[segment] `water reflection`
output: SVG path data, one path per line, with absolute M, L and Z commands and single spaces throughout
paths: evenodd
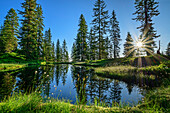
M 102 78 L 100 77 L 95 74 L 94 70 L 88 67 L 77 66 L 73 66 L 66 64 L 61 64 L 57 65 L 51 65 L 36 67 L 38 66 L 27 67 L 16 72 L 8 73 L 0 73 L 0 87 L 0 100 L 2 100 L 5 96 L 10 95 L 13 90 L 17 92 L 30 93 L 36 91 L 41 92 L 41 95 L 45 98 L 50 97 L 62 99 L 62 98 L 71 100 L 72 102 L 70 103 L 76 103 L 76 101 L 80 102 L 84 104 L 93 103 L 94 103 L 95 98 L 98 102 L 103 102 L 108 104 L 108 105 L 122 102 L 122 101 L 126 103 L 133 103 L 133 102 L 137 103 L 143 96 L 145 92 L 145 89 L 147 89 L 151 88 L 156 85 L 158 80 L 154 81 L 154 80 L 151 81 L 146 79 L 134 78 L 130 80 L 125 80 Z

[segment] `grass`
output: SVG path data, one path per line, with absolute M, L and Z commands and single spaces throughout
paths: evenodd
M 0 64 L 0 72 L 11 71 L 12 71 L 23 68 L 24 67 L 28 65 L 26 64 Z
M 96 102 L 92 105 L 84 105 L 79 104 L 75 105 L 69 103 L 71 102 L 62 100 L 54 99 L 44 99 L 37 93 L 33 93 L 28 95 L 19 93 L 20 94 L 14 94 L 10 97 L 7 98 L 9 99 L 3 100 L 0 104 L 0 112 L 3 113 L 9 112 L 12 113 L 26 113 L 35 112 L 40 113 L 45 112 L 52 113 L 59 113 L 57 112 L 64 113 L 93 113 L 98 113 L 103 112 L 101 113 L 120 112 L 130 112 L 128 113 L 135 112 L 141 113 L 156 112 L 169 112 L 170 110 L 170 103 L 169 105 L 170 97 L 170 88 L 168 84 L 166 87 L 162 86 L 162 87 L 152 91 L 148 94 L 146 96 L 141 104 L 139 104 L 136 106 L 130 107 L 126 105 L 126 106 L 119 105 L 108 107 L 101 106 L 105 104 L 99 104 Z

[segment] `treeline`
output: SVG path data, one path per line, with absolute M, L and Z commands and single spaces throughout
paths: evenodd
M 73 43 L 71 56 L 73 61 L 98 60 L 103 59 L 110 59 L 119 57 L 120 51 L 120 44 L 121 40 L 120 33 L 119 21 L 117 20 L 115 11 L 113 10 L 111 14 L 109 16 L 108 10 L 106 10 L 106 5 L 104 1 L 105 0 L 96 0 L 93 10 L 93 19 L 91 23 L 91 27 L 89 31 L 88 32 L 88 27 L 84 17 L 82 13 L 79 20 L 79 27 L 78 31 L 77 36 L 74 43 Z M 161 35 L 157 35 L 155 30 L 154 30 L 152 18 L 159 15 L 158 6 L 159 3 L 154 0 L 135 0 L 135 7 L 136 11 L 132 14 L 137 16 L 136 17 L 132 19 L 141 22 L 141 26 L 140 26 L 136 28 L 141 30 L 141 35 L 138 39 L 138 41 L 145 43 L 145 52 L 149 55 L 153 53 L 156 46 L 154 39 L 160 36 Z M 124 45 L 124 52 L 123 54 L 127 57 L 134 56 L 137 50 L 134 43 L 138 43 L 132 38 L 130 32 L 127 33 L 126 41 Z
M 44 24 L 43 19 L 44 19 L 43 15 L 43 11 L 41 5 L 36 3 L 36 0 L 25 0 L 25 1 L 22 5 L 23 11 L 18 11 L 21 16 L 22 14 L 22 18 L 20 20 L 16 12 L 12 7 L 9 11 L 5 18 L 4 24 L 1 26 L 0 35 L 0 53 L 7 53 L 16 52 L 25 56 L 27 60 L 38 60 L 55 61 L 57 58 L 57 61 L 68 61 L 68 53 L 66 43 L 65 39 L 63 42 L 63 46 L 61 49 L 61 46 L 59 52 L 60 56 L 59 60 L 57 56 L 58 54 L 58 47 L 55 51 L 55 44 L 51 40 L 52 36 L 50 27 L 46 32 L 45 30 L 45 36 L 43 32 L 44 30 Z M 21 26 L 19 26 L 19 19 L 21 22 Z

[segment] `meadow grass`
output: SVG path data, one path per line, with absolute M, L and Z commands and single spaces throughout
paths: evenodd
M 53 113 L 109 113 L 114 112 L 112 113 L 126 112 L 130 112 L 128 113 L 135 112 L 139 113 L 158 112 L 169 112 L 170 104 L 169 105 L 170 97 L 170 87 L 169 86 L 163 87 L 162 87 L 152 91 L 148 94 L 146 96 L 143 101 L 139 104 L 135 106 L 131 107 L 119 104 L 110 107 L 106 107 L 105 104 L 99 103 L 97 103 L 97 99 L 94 104 L 90 105 L 78 104 L 78 103 L 75 105 L 69 103 L 71 102 L 62 100 L 55 99 L 51 99 L 45 100 L 41 97 L 39 93 L 32 93 L 28 95 L 19 93 L 20 94 L 14 94 L 1 102 L 0 105 L 0 112 L 3 113 L 8 113 L 6 112 L 15 113 L 28 113 L 35 112 L 40 113 L 44 112 Z

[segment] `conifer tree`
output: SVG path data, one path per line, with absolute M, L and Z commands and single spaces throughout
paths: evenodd
M 52 61 L 55 61 L 55 46 L 53 41 L 52 45 L 51 58 Z
M 117 21 L 115 12 L 113 9 L 112 15 L 110 19 L 110 31 L 109 29 L 110 33 L 110 38 L 113 45 L 113 54 L 114 58 L 117 58 L 119 56 L 120 50 L 120 46 L 119 48 L 121 39 L 120 37 L 120 33 L 119 22 Z
M 98 50 L 98 59 L 102 59 L 103 57 L 103 53 L 106 53 L 104 52 L 105 50 L 103 43 L 104 45 L 104 36 L 107 32 L 108 26 L 108 18 L 109 18 L 108 14 L 108 10 L 105 10 L 106 6 L 105 2 L 102 0 L 96 0 L 96 2 L 95 2 L 93 10 L 94 12 L 93 18 L 95 18 L 92 21 L 93 29 L 95 33 L 97 40 L 98 44 L 97 42 Z
M 41 57 L 44 55 L 43 54 L 43 35 L 44 25 L 43 20 L 44 16 L 43 18 L 43 13 L 41 5 L 38 5 L 37 10 L 36 8 L 37 12 L 37 43 L 38 41 L 37 47 L 38 45 L 37 49 L 38 57 L 42 56 Z
M 37 40 L 37 16 L 36 7 L 37 3 L 36 5 L 36 0 L 25 0 L 24 4 L 23 2 L 22 5 L 22 9 L 23 7 L 24 11 L 19 11 L 19 12 L 23 17 L 23 19 L 21 19 L 22 23 L 21 21 L 22 27 L 22 32 L 20 34 L 20 41 L 19 43 L 23 54 L 26 55 L 27 60 L 28 59 L 37 59 L 38 57 L 38 52 L 37 54 L 38 50 L 37 45 L 38 45 Z
M 64 39 L 62 47 L 62 61 L 64 62 L 68 62 L 69 60 L 68 52 L 67 48 L 67 44 L 65 40 L 66 39 Z
M 80 61 L 85 61 L 87 58 L 87 29 L 88 31 L 85 19 L 83 15 L 84 14 L 81 14 L 79 22 L 79 23 L 78 27 L 79 25 L 78 33 L 77 42 L 79 46 L 80 47 L 76 49 L 80 52 L 77 52 L 81 54 L 79 54 L 80 58 Z
M 110 43 L 108 36 L 105 40 L 105 52 L 104 57 L 105 59 L 109 59 L 109 55 Z
M 61 56 L 62 56 L 60 44 L 59 38 L 57 41 L 56 48 L 56 60 L 57 62 L 61 62 Z
M 2 32 L 3 26 L 1 24 L 0 31 L 0 53 L 3 53 L 4 48 L 3 50 L 4 47 L 2 42 L 3 42 Z
M 133 56 L 134 51 L 132 50 L 134 47 L 133 40 L 131 36 L 130 32 L 127 33 L 126 41 L 124 45 L 124 53 L 123 53 L 126 57 L 130 57 Z M 129 52 L 129 53 L 128 54 L 128 52 Z
M 96 47 L 97 42 L 96 39 L 95 34 L 92 28 L 91 27 L 88 39 L 89 51 L 89 56 L 90 58 L 88 59 L 92 60 L 96 60 L 97 52 L 97 45 Z
M 45 48 L 45 53 L 46 59 L 47 61 L 52 60 L 52 54 L 51 56 L 52 50 L 52 44 L 51 40 L 52 36 L 51 33 L 51 29 L 49 28 L 45 33 L 45 44 L 46 42 L 45 46 L 46 50 Z
M 72 62 L 75 62 L 76 60 L 76 44 L 74 42 L 72 48 L 71 52 L 71 56 Z
M 82 55 L 81 48 L 80 50 L 82 40 L 81 39 L 80 34 L 77 34 L 77 36 L 75 40 L 76 52 L 75 51 L 76 57 L 76 61 L 80 61 L 81 59 L 81 53 Z
M 19 27 L 18 18 L 17 14 L 13 8 L 11 8 L 5 18 L 4 24 L 2 29 L 1 32 L 1 52 L 12 52 L 16 50 L 18 45 L 17 43 L 18 39 L 17 39 L 19 31 L 18 28 Z
M 169 56 L 170 56 L 170 43 L 169 41 L 166 51 L 166 55 Z
M 136 29 L 140 29 L 140 32 L 141 30 L 143 36 L 142 41 L 145 41 L 145 47 L 147 50 L 147 55 L 150 55 L 150 52 L 154 53 L 154 49 L 156 46 L 154 39 L 155 38 L 159 37 L 161 35 L 157 35 L 156 31 L 155 31 L 153 26 L 154 24 L 152 18 L 159 15 L 160 14 L 158 10 L 159 2 L 155 2 L 155 0 L 135 0 L 135 7 L 136 9 L 135 13 L 132 14 L 137 16 L 135 17 L 137 18 L 133 18 L 133 20 L 139 21 L 141 22 L 141 26 L 140 26 Z

